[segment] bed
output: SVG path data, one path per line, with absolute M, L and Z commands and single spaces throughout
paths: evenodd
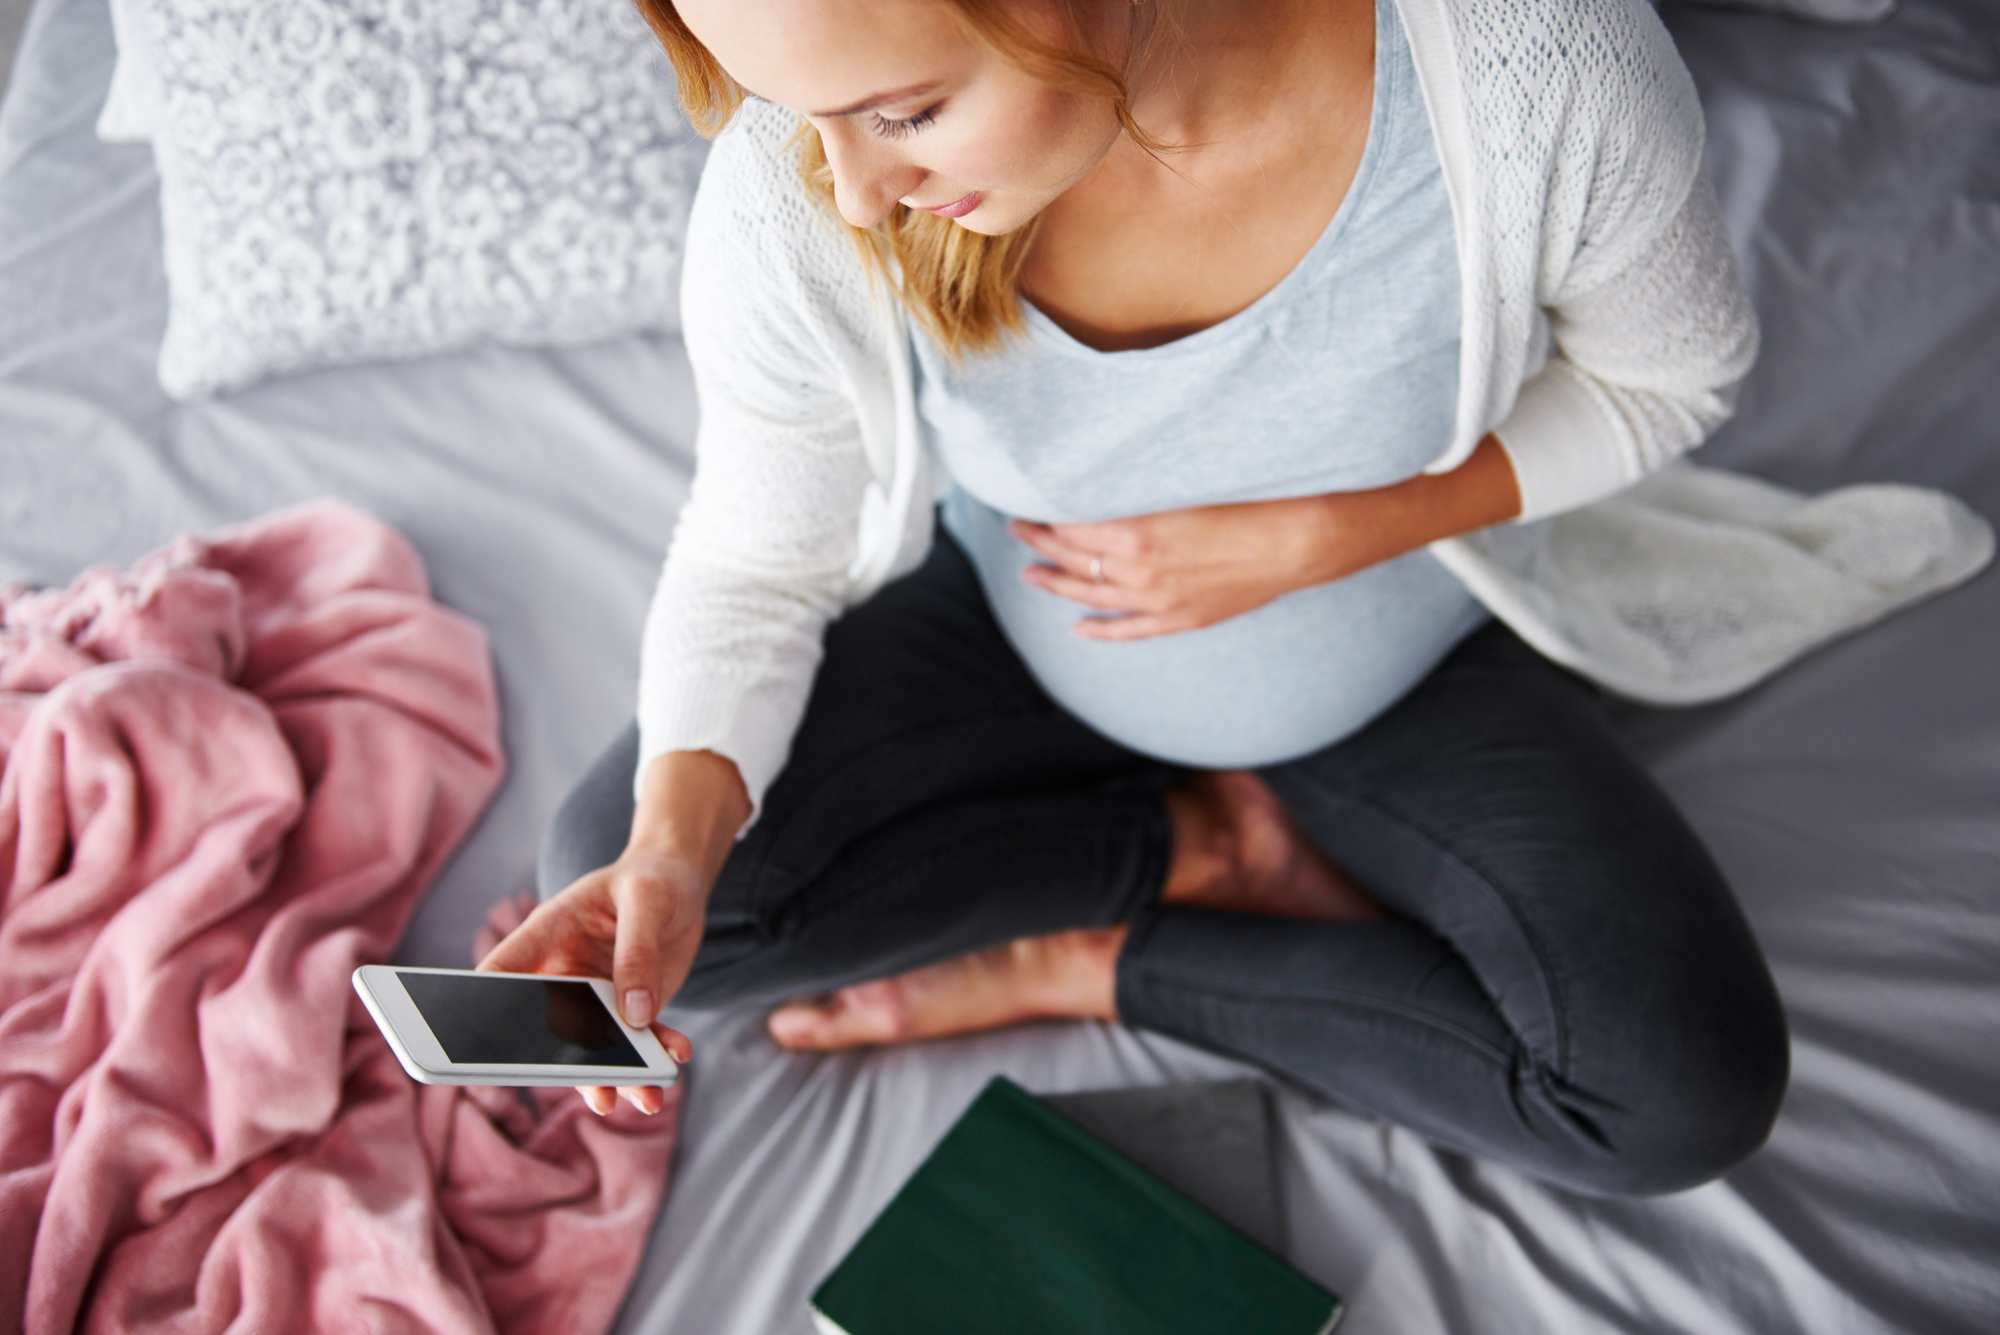
M 1769 958 L 1792 1020 L 1794 1081 L 1770 1146 L 1722 1182 L 1669 1198 L 1628 1203 L 1579 1198 L 1447 1153 L 1281 1083 L 1274 1086 L 1287 1251 L 1294 1264 L 1348 1298 L 1347 1331 L 1991 1331 L 2000 1321 L 2000 793 L 2000 575 L 1992 572 L 1805 659 L 1746 695 L 1691 711 L 1618 707 L 1618 727 L 1691 817 L 1730 875 Z M 684 349 L 672 335 L 635 336 L 562 350 L 506 348 L 300 374 L 202 404 L 176 404 L 160 390 L 153 365 L 167 314 L 155 174 L 146 148 L 101 144 L 92 132 L 114 61 L 105 0 L 35 0 L 0 117 L 0 581 L 62 582 L 89 563 L 128 561 L 168 539 L 327 493 L 359 503 L 409 534 L 428 562 L 438 596 L 491 631 L 511 773 L 483 822 L 429 895 L 399 951 L 406 963 L 463 964 L 473 930 L 493 901 L 531 887 L 536 838 L 569 786 L 631 714 L 640 622 L 688 475 L 695 410 Z M 1842 30 L 1716 8 L 1665 11 L 1708 109 L 1707 159 L 1764 325 L 1764 353 L 1734 418 L 1699 457 L 1808 491 L 1868 480 L 1940 486 L 2000 522 L 2000 17 L 1990 0 L 1910 0 L 1881 27 Z M 1232 1077 L 1248 1068 L 1162 1037 L 1088 1023 L 1051 1023 L 879 1052 L 788 1055 L 765 1040 L 757 1012 L 678 1015 L 697 1047 L 669 1197 L 618 1323 L 619 1331 L 759 1335 L 809 1331 L 804 1297 L 993 1073 L 1045 1092 Z

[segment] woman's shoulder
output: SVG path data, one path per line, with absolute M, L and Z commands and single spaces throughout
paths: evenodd
M 800 175 L 798 131 L 803 122 L 789 109 L 769 103 L 744 101 L 712 143 L 698 185 L 695 209 L 722 223 L 718 238 L 752 242 L 789 231 L 820 230 L 825 220 Z
M 714 140 L 699 183 L 688 222 L 681 291 L 681 316 L 691 355 L 705 355 L 725 349 L 738 356 L 754 345 L 778 362 L 800 369 L 812 362 L 832 366 L 875 350 L 889 332 L 869 273 L 843 222 L 807 186 L 799 170 L 801 118 L 784 106 L 746 101 Z
M 1565 215 L 1540 231 L 1548 241 L 1575 240 L 1580 232 L 1637 236 L 1674 214 L 1700 168 L 1705 128 L 1697 89 L 1676 45 L 1648 0 L 1397 0 L 1405 7 L 1443 20 L 1432 28 L 1449 34 L 1450 58 L 1434 60 L 1432 67 L 1458 75 L 1473 172 L 1495 202 Z
M 770 306 L 773 298 L 793 309 L 803 302 L 847 304 L 849 287 L 865 286 L 865 274 L 839 220 L 809 191 L 799 169 L 801 119 L 787 107 L 747 100 L 713 141 L 701 175 L 688 224 L 682 302 L 713 300 L 736 306 Z
M 742 159 L 739 169 L 761 170 L 773 173 L 783 170 L 795 173 L 798 149 L 797 136 L 804 123 L 796 113 L 781 105 L 747 98 L 733 112 L 728 123 L 715 140 L 715 151 L 738 156 Z
M 1691 113 L 1698 125 L 1699 111 L 1691 77 L 1651 0 L 1398 0 L 1404 8 L 1437 10 L 1451 34 L 1458 68 L 1474 111 L 1524 117 L 1531 126 L 1574 121 L 1665 133 L 1684 129 Z
M 786 107 L 755 101 L 744 101 L 712 143 L 699 181 L 689 225 L 689 249 L 718 248 L 745 261 L 753 254 L 759 263 L 798 264 L 821 271 L 838 262 L 838 251 L 852 248 L 837 217 L 809 190 L 800 170 L 802 119 Z

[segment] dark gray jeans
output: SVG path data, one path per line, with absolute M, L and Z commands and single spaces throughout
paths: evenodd
M 1596 688 L 1544 658 L 1497 621 L 1470 635 L 1409 693 L 1359 733 L 1314 754 L 1258 771 L 1302 827 L 1394 916 L 1363 922 L 1301 921 L 1159 905 L 1172 835 L 1160 791 L 1189 771 L 1128 752 L 1069 715 L 1038 686 L 993 621 L 968 559 L 941 527 L 926 562 L 829 626 L 824 659 L 786 767 L 767 793 L 763 815 L 727 858 L 711 898 L 705 939 L 677 1007 L 764 1005 L 919 966 L 1016 937 L 1130 921 L 1115 983 L 1121 1020 L 1240 1057 L 1449 1146 L 1591 1193 L 1648 1193 L 1689 1187 L 1725 1171 L 1767 1139 L 1788 1078 L 1787 1030 L 1771 977 L 1728 885 L 1689 825 L 1603 723 Z M 619 855 L 631 820 L 637 729 L 627 729 L 570 796 L 544 842 L 540 872 L 544 896 Z

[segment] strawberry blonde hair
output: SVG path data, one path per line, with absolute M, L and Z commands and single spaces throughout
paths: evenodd
M 1016 283 L 1040 218 L 999 237 L 971 232 L 942 217 L 896 203 L 886 219 L 872 228 L 858 228 L 841 219 L 835 206 L 832 174 L 817 129 L 804 122 L 791 142 L 801 143 L 800 171 L 809 193 L 841 222 L 872 274 L 893 287 L 903 304 L 953 360 L 996 349 L 1007 334 L 1025 330 Z M 1029 76 L 1066 91 L 1109 98 L 1124 132 L 1155 157 L 1168 146 L 1142 129 L 1131 117 L 1129 86 L 1117 65 L 1092 53 L 1055 46 L 1032 34 L 1012 13 L 1019 0 L 942 0 L 966 31 Z M 693 128 L 709 139 L 722 132 L 746 95 L 684 24 L 670 0 L 634 0 L 639 11 L 660 40 L 678 76 L 677 97 Z M 1082 0 L 1053 0 L 1073 32 L 1083 31 Z M 1142 39 L 1148 36 L 1158 10 L 1146 4 Z M 900 270 L 901 284 L 892 282 L 891 258 Z

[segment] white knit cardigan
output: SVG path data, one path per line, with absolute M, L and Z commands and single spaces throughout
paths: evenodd
M 1430 548 L 1494 612 L 1543 653 L 1627 696 L 1683 704 L 1742 690 L 1806 648 L 1970 575 L 1991 555 L 1991 532 L 1950 498 L 1903 487 L 1851 488 L 1811 502 L 1737 475 L 1669 463 L 1729 418 L 1759 334 L 1702 160 L 1703 120 L 1692 79 L 1647 0 L 1396 0 L 1440 151 L 1462 271 L 1461 375 L 1455 435 L 1426 473 L 1457 468 L 1490 429 L 1511 458 L 1525 506 L 1517 520 Z M 799 122 L 786 108 L 748 102 L 715 142 L 691 210 L 681 312 L 700 407 L 695 477 L 670 545 L 643 635 L 638 710 L 641 740 L 635 791 L 649 761 L 666 750 L 712 749 L 736 762 L 754 805 L 746 831 L 787 757 L 819 663 L 825 624 L 924 558 L 940 481 L 918 427 L 907 313 L 866 270 L 836 221 L 806 195 L 786 142 Z

